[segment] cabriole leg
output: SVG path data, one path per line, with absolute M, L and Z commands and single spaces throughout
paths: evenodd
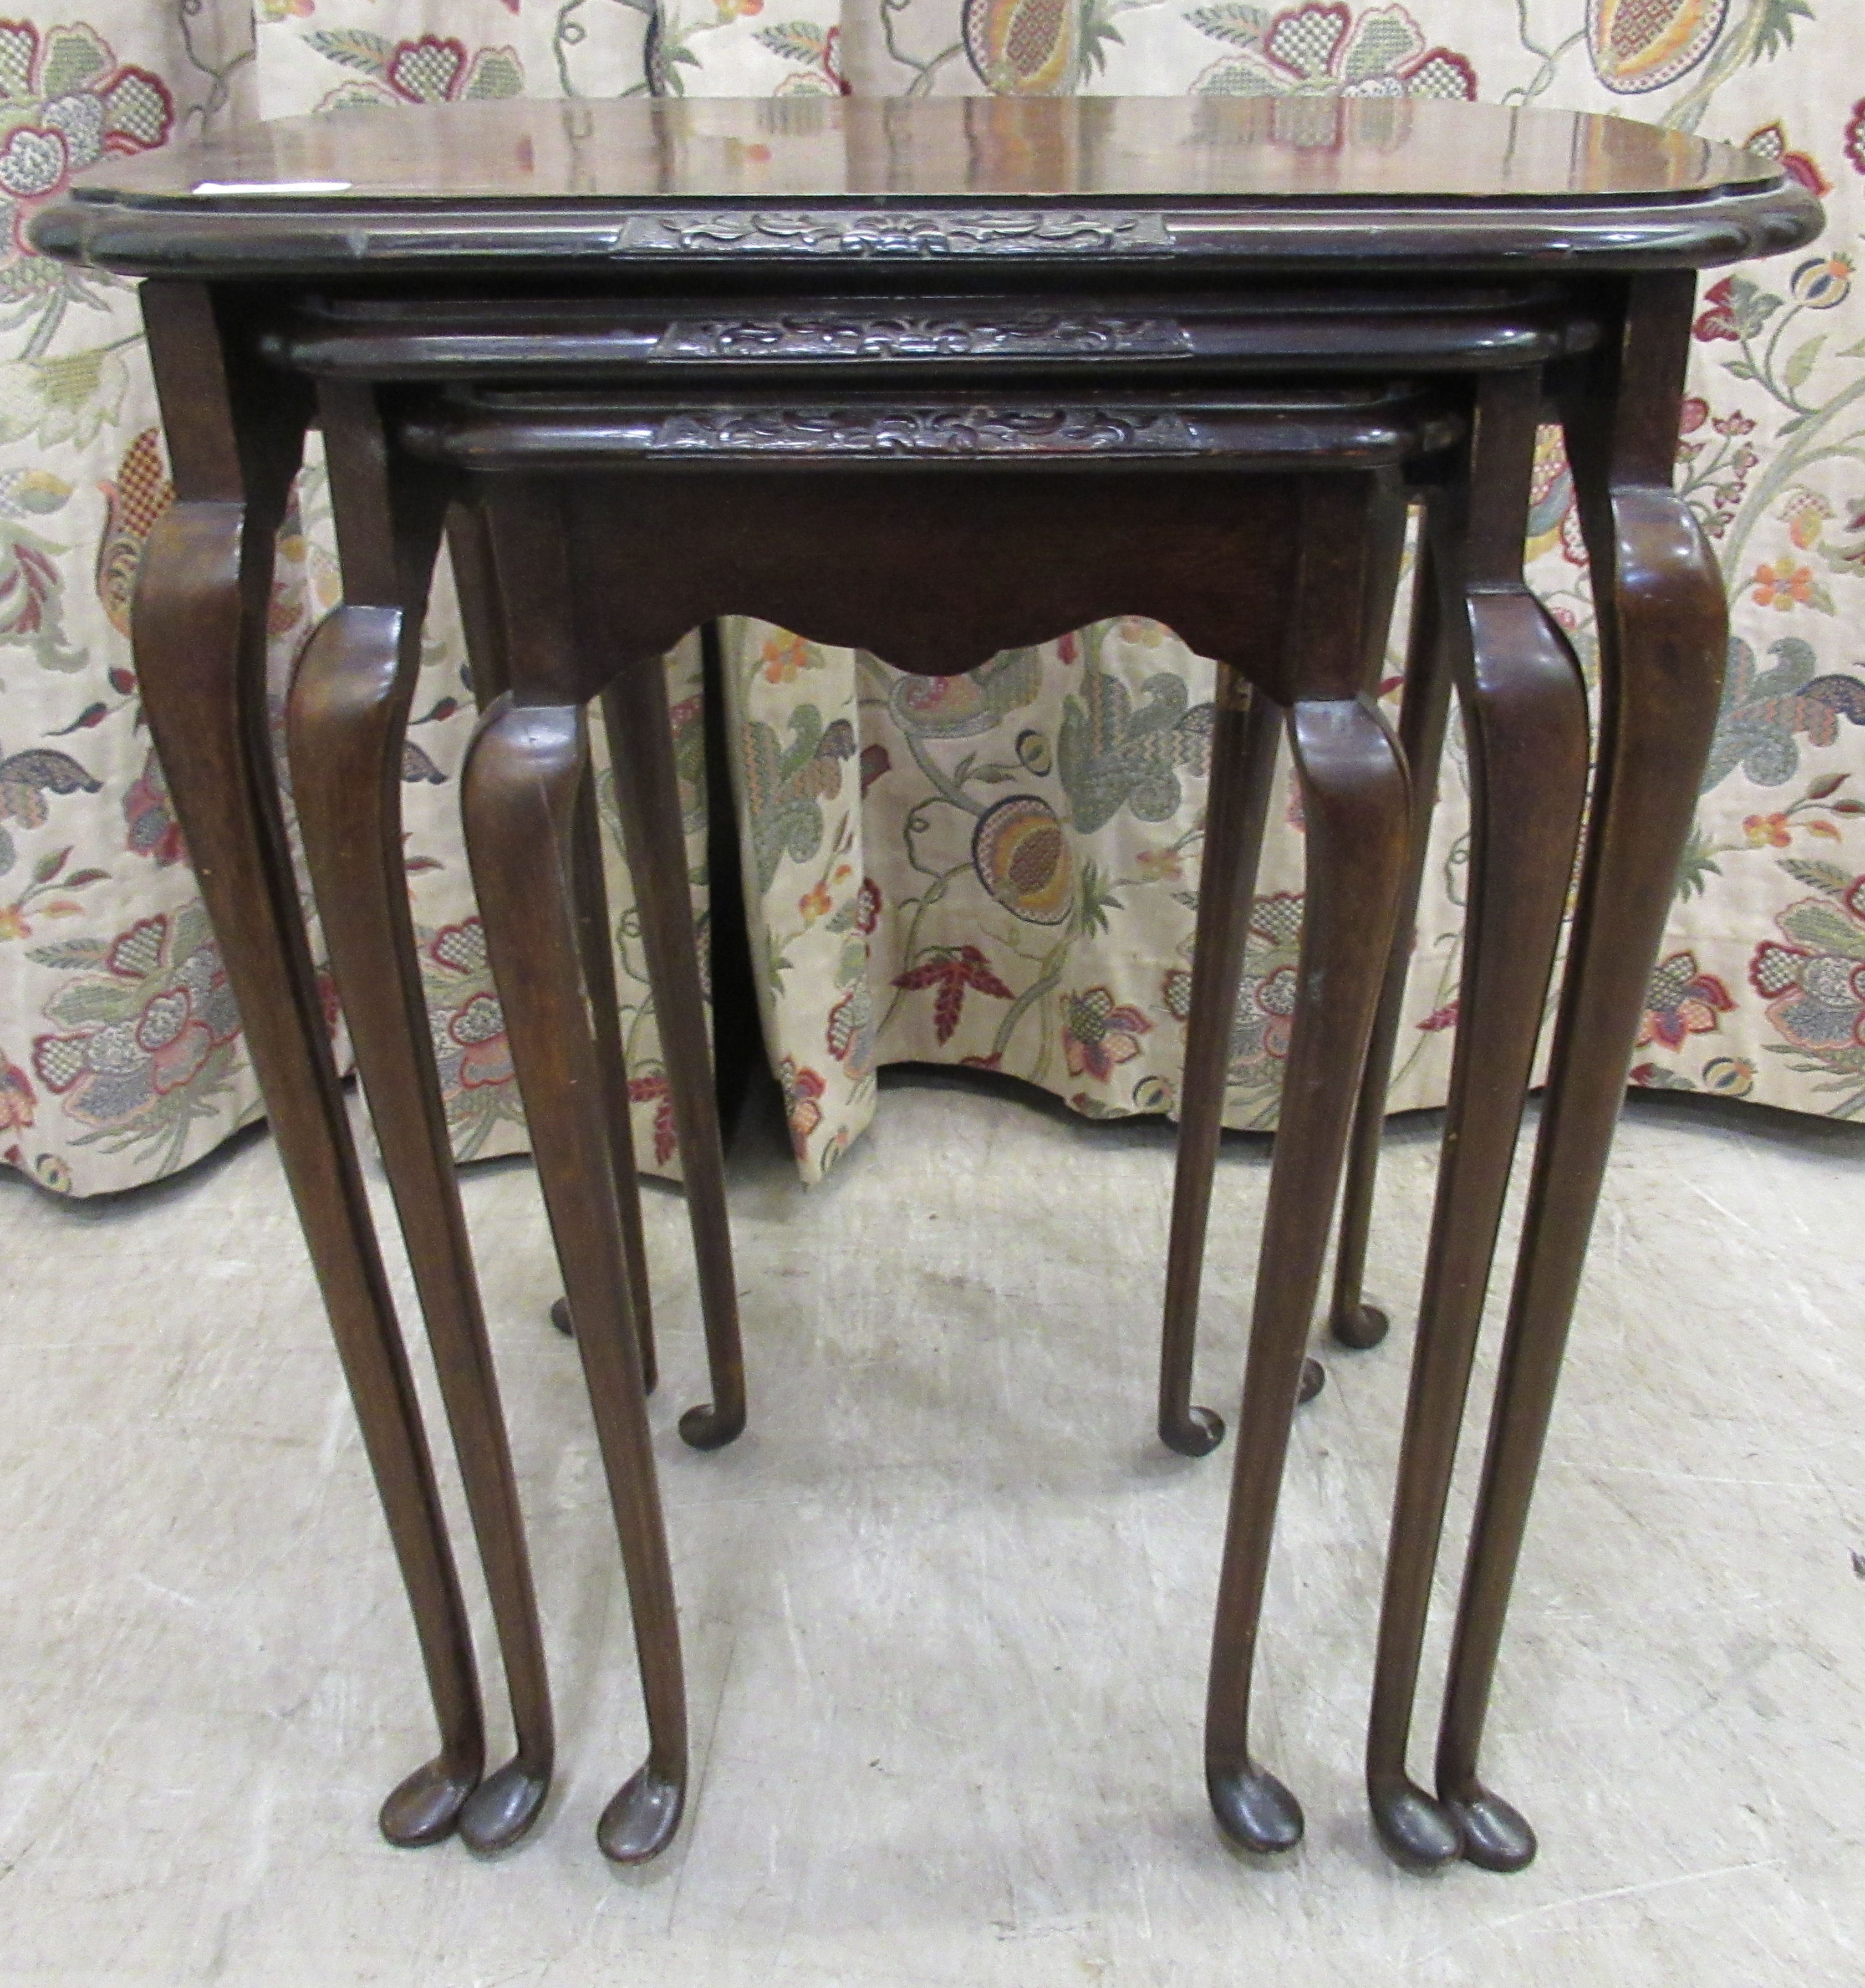
M 404 862 L 400 788 L 407 715 L 420 669 L 422 624 L 441 528 L 442 499 L 430 472 L 391 468 L 372 390 L 326 383 L 320 397 L 346 597 L 306 648 L 291 691 L 288 728 L 302 837 L 331 959 L 430 1339 L 500 1642 L 516 1734 L 516 1756 L 479 1785 L 460 1815 L 461 1834 L 475 1849 L 504 1848 L 531 1827 L 548 1792 L 555 1752 L 552 1720 L 542 1638 L 512 1458 L 454 1165 L 417 955 Z
M 684 1693 L 675 1603 L 647 1421 L 637 1336 L 630 1314 L 598 1046 L 590 1021 L 579 945 L 574 849 L 579 793 L 589 774 L 581 709 L 571 705 L 514 703 L 508 692 L 485 714 L 465 769 L 463 805 L 470 858 L 546 1203 L 576 1334 L 627 1578 L 650 1734 L 649 1757 L 607 1806 L 596 1832 L 603 1854 L 623 1864 L 650 1859 L 672 1838 L 684 1804 L 688 1759 Z
M 1214 1410 L 1191 1404 L 1199 1290 L 1211 1190 L 1221 1136 L 1229 1049 L 1282 714 L 1272 706 L 1250 715 L 1247 685 L 1220 664 L 1211 786 L 1194 957 L 1162 1340 L 1158 1425 L 1162 1442 L 1184 1455 L 1203 1456 L 1221 1442 L 1225 1424 Z M 1402 563 L 1407 513 L 1403 502 L 1386 502 L 1377 515 L 1363 575 L 1365 671 L 1368 688 L 1377 686 L 1384 659 L 1392 599 Z M 1326 1378 L 1319 1361 L 1305 1361 L 1299 1399 L 1304 1403 L 1319 1392 Z M 1375 1165 L 1380 1120 L 1376 1117 L 1371 1141 Z
M 1444 646 L 1463 708 L 1472 795 L 1471 851 L 1456 1047 L 1389 1543 L 1367 1756 L 1367 1781 L 1372 1814 L 1383 1842 L 1402 1864 L 1428 1868 L 1454 1859 L 1464 1846 L 1456 1815 L 1408 1778 L 1406 1754 L 1432 1580 L 1492 1261 L 1569 881 L 1586 778 L 1589 725 L 1584 688 L 1569 644 L 1522 583 L 1521 566 L 1541 390 L 1537 373 L 1492 375 L 1479 386 L 1468 463 L 1432 505 L 1430 527 Z
M 1478 1753 L 1504 1621 L 1596 1202 L 1645 997 L 1715 722 L 1727 642 L 1726 604 L 1715 558 L 1690 509 L 1671 487 L 1694 282 L 1688 272 L 1628 279 L 1626 317 L 1616 347 L 1603 351 L 1562 407 L 1598 610 L 1601 681 L 1600 734 L 1586 850 L 1498 1386 L 1454 1641 L 1437 1763 L 1438 1792 L 1460 1820 L 1467 1859 L 1493 1870 L 1518 1870 L 1533 1858 L 1536 1840 L 1523 1817 L 1481 1780 Z
M 592 793 L 590 824 L 579 844 L 578 903 L 587 973 L 602 1054 L 624 1252 L 647 1388 L 651 1394 L 657 1379 L 651 1299 L 617 1002 L 606 895 L 603 881 L 600 825 L 594 817 Z M 448 512 L 445 536 L 459 603 L 474 695 L 481 712 L 508 686 L 509 672 L 504 604 L 500 597 L 489 529 L 483 508 L 461 500 Z M 573 1330 L 566 1301 L 560 1297 L 552 1304 L 551 1320 L 566 1334 Z M 592 868 L 580 867 L 585 842 L 593 858 Z
M 1412 783 L 1413 810 L 1408 855 L 1397 922 L 1357 1105 L 1344 1184 L 1329 1322 L 1333 1337 L 1342 1344 L 1363 1351 L 1384 1339 L 1390 1322 L 1384 1310 L 1366 1303 L 1363 1284 L 1387 1097 L 1416 934 L 1417 911 L 1428 847 L 1451 689 L 1451 671 L 1438 612 L 1428 515 L 1434 499 L 1428 499 L 1414 582 L 1413 615 L 1397 732 Z
M 417 1404 L 370 1216 L 309 954 L 272 766 L 265 684 L 266 619 L 275 536 L 309 412 L 296 390 L 274 377 L 258 378 L 235 340 L 224 340 L 208 292 L 194 285 L 150 281 L 141 292 L 178 498 L 152 532 L 142 564 L 133 615 L 135 654 L 144 704 L 245 1030 L 245 1039 L 319 1281 L 411 1604 L 441 1737 L 440 1752 L 391 1793 L 380 1810 L 383 1834 L 400 1845 L 427 1843 L 448 1834 L 483 1771 L 483 1725 L 470 1635 Z
M 1193 959 L 1164 1307 L 1157 1428 L 1161 1442 L 1181 1455 L 1202 1456 L 1221 1442 L 1225 1428 L 1221 1415 L 1191 1401 L 1198 1309 L 1212 1185 L 1221 1131 L 1232 1036 L 1272 778 L 1286 714 L 1263 695 L 1253 695 L 1238 671 L 1221 663 Z
M 1394 925 L 1407 840 L 1407 778 L 1394 737 L 1361 681 L 1361 617 L 1340 612 L 1343 598 L 1374 608 L 1363 580 L 1374 545 L 1378 491 L 1370 478 L 1314 478 L 1303 495 L 1299 580 L 1286 672 L 1299 691 L 1289 714 L 1289 735 L 1307 827 L 1307 885 L 1296 1011 L 1266 1207 L 1220 1583 L 1207 1707 L 1205 1755 L 1208 1792 L 1221 1827 L 1242 1848 L 1263 1853 L 1292 1848 L 1302 1834 L 1302 1812 L 1293 1794 L 1250 1754 L 1248 1719 L 1254 1659 L 1279 1487 L 1353 1105 Z
M 651 1395 L 657 1383 L 657 1359 L 648 1300 L 649 1276 L 616 979 L 613 934 L 603 865 L 603 835 L 593 767 L 577 807 L 573 857 L 579 942 L 591 1006 L 591 1017 L 603 1071 L 603 1093 L 626 1273 L 637 1325 L 645 1389 Z M 658 1007 L 661 997 L 650 956 L 650 983 Z M 566 1300 L 561 1327 L 573 1330 Z
M 657 658 L 623 670 L 603 694 L 602 702 L 630 871 L 634 883 L 680 1149 L 707 1345 L 711 1400 L 687 1410 L 678 1423 L 682 1439 L 701 1451 L 721 1447 L 742 1432 L 746 1418 L 745 1382 L 724 1173 L 724 1157 L 694 931 L 664 664 Z M 603 576 L 590 575 L 598 588 Z

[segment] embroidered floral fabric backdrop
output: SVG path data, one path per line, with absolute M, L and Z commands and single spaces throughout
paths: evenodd
M 168 492 L 131 290 L 30 255 L 23 223 L 74 168 L 229 119 L 485 95 L 1045 93 L 1429 93 L 1613 111 L 1763 148 L 1828 198 L 1833 228 L 1818 250 L 1715 280 L 1701 301 L 1680 473 L 1725 563 L 1735 612 L 1727 705 L 1644 1028 L 1634 1080 L 1844 1115 L 1865 1105 L 1865 663 L 1852 632 L 1865 600 L 1865 321 L 1851 259 L 1865 177 L 1865 19 L 1842 0 L 59 0 L 0 23 L 0 185 L 11 222 L 0 304 L 0 1155 L 50 1188 L 86 1194 L 154 1178 L 196 1157 L 257 1106 L 233 1010 L 140 715 L 126 632 L 136 560 Z M 929 1057 L 1001 1068 L 1100 1115 L 1173 1108 L 1181 1051 L 1213 685 L 1211 670 L 1157 625 L 1125 620 L 938 683 L 753 624 L 726 631 L 738 805 L 769 1040 L 804 1176 L 832 1165 L 872 1114 L 877 1063 Z M 410 859 L 438 1050 L 461 1155 L 510 1149 L 523 1135 L 457 832 L 454 779 L 471 721 L 450 590 L 442 583 L 406 766 Z M 1299 826 L 1280 800 L 1234 1042 L 1232 1122 L 1272 1123 L 1287 1032 L 1299 910 Z M 1454 749 L 1422 915 L 1395 1106 L 1441 1100 L 1454 1021 L 1464 834 Z M 284 542 L 272 620 L 275 681 L 336 589 L 321 484 L 313 470 Z M 1587 654 L 1590 615 L 1563 465 L 1551 441 L 1540 464 L 1533 523 L 1536 582 Z M 618 937 L 643 1156 L 675 1158 L 634 928 L 619 876 Z M 699 904 L 704 888 L 698 671 L 684 654 L 672 661 Z

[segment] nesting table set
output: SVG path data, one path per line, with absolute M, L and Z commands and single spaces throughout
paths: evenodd
M 1809 239 L 1818 205 L 1772 163 L 1728 147 L 1602 117 L 1397 98 L 485 102 L 261 124 L 135 160 L 107 162 L 35 219 L 46 252 L 146 278 L 144 299 L 177 501 L 149 536 L 133 613 L 144 698 L 301 1216 L 412 1604 L 438 1726 L 436 1756 L 389 1797 L 381 1823 L 401 1843 L 514 1841 L 535 1819 L 554 1752 L 543 1652 L 512 1463 L 447 1141 L 401 869 L 398 777 L 430 576 L 444 537 L 459 582 L 481 717 L 463 781 L 469 857 L 579 1346 L 629 1581 L 650 1753 L 598 1829 L 610 1857 L 653 1856 L 677 1826 L 688 1768 L 680 1637 L 644 1395 L 654 1382 L 645 1270 L 589 769 L 588 707 L 600 698 L 674 1094 L 707 1324 L 711 1398 L 681 1421 L 697 1447 L 728 1442 L 747 1409 L 701 984 L 688 901 L 661 656 L 695 626 L 752 614 L 930 676 L 1117 613 L 1167 622 L 1219 668 L 1167 1282 L 1158 1428 L 1174 1448 L 1198 1454 L 1224 1425 L 1191 1404 L 1198 1276 L 1269 776 L 1286 739 L 1306 827 L 1306 921 L 1241 1406 L 1204 1737 L 1207 1787 L 1218 1820 L 1258 1851 L 1298 1841 L 1302 1818 L 1249 1743 L 1252 1668 L 1279 1482 L 1336 1199 L 1343 1203 L 1333 1321 L 1340 1337 L 1369 1344 L 1384 1322 L 1361 1300 L 1377 1144 L 1449 696 L 1466 725 L 1474 812 L 1460 1023 L 1389 1550 L 1366 1767 L 1382 1840 L 1407 1865 L 1517 1868 L 1536 1839 L 1512 1804 L 1485 1785 L 1480 1743 L 1505 1614 L 1614 1118 L 1717 708 L 1726 636 L 1714 557 L 1671 481 L 1696 271 Z M 419 1410 L 352 1148 L 281 820 L 263 684 L 272 546 L 307 431 L 320 423 L 345 594 L 304 655 L 288 713 L 294 797 L 331 956 L 432 1344 L 485 1571 L 516 1734 L 514 1758 L 487 1773 L 475 1661 Z M 1406 1761 L 1433 1568 L 1513 1147 L 1585 823 L 1543 1114 L 1461 1599 L 1433 1787 Z M 1576 658 L 1522 574 L 1535 436 L 1547 419 L 1564 428 L 1599 610 L 1596 737 Z M 1409 511 L 1421 505 L 1414 623 L 1398 736 L 1374 702 Z

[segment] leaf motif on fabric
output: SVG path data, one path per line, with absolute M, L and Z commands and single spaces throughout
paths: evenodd
M 1373 8 L 1359 18 L 1340 58 L 1341 79 L 1351 88 L 1392 73 L 1424 52 L 1425 38 L 1417 25 L 1400 6 Z
M 96 793 L 103 784 L 68 754 L 48 748 L 34 748 L 0 760 L 0 819 L 9 819 L 30 830 L 42 827 L 49 817 L 46 794 Z
M 93 29 L 81 22 L 52 27 L 46 31 L 42 69 L 38 83 L 39 93 L 49 99 L 58 98 L 108 75 L 117 66 L 115 56 Z
M 1865 962 L 1865 927 L 1833 904 L 1822 899 L 1807 899 L 1790 906 L 1778 915 L 1776 923 L 1787 937 L 1813 950 L 1843 958 Z
M 799 863 L 809 860 L 819 850 L 825 828 L 820 802 L 841 793 L 843 762 L 855 756 L 854 729 L 848 720 L 839 718 L 825 728 L 818 708 L 805 704 L 790 714 L 791 744 L 782 746 L 774 728 L 764 720 L 750 719 L 742 726 L 741 753 L 745 794 L 760 891 L 769 891 L 784 857 Z
M 1759 786 L 1779 786 L 1794 777 L 1799 766 L 1799 737 L 1823 748 L 1836 742 L 1841 719 L 1865 727 L 1865 680 L 1836 673 L 1816 676 L 1816 653 L 1799 637 L 1782 637 L 1769 647 L 1775 666 L 1765 671 L 1758 669 L 1753 647 L 1740 637 L 1732 637 L 1718 724 L 1700 790 L 1707 794 L 1740 766 L 1747 779 Z
M 524 74 L 521 59 L 515 49 L 505 46 L 483 48 L 475 55 L 461 97 L 468 100 L 516 98 L 524 93 Z
M 109 948 L 105 941 L 96 938 L 82 938 L 59 942 L 29 949 L 26 957 L 36 964 L 56 970 L 70 971 L 100 968 L 103 964 Z
M 774 24 L 758 31 L 754 39 L 762 46 L 780 57 L 813 64 L 820 62 L 825 46 L 824 29 L 814 22 L 805 19 Z
M 992 970 L 985 955 L 976 945 L 968 944 L 957 948 L 942 948 L 894 978 L 894 986 L 907 992 L 935 989 L 934 1016 L 936 1040 L 942 1045 L 949 1041 L 958 1026 L 968 990 L 1007 1000 L 1015 999 L 1013 991 Z
M 1845 891 L 1852 881 L 1847 871 L 1836 864 L 1813 859 L 1789 858 L 1782 860 L 1779 867 L 1798 881 L 1819 890 L 1836 893 Z
M 400 777 L 404 783 L 444 785 L 448 777 L 424 749 L 413 741 L 404 738 L 401 759 Z
M 992 730 L 1011 712 L 1033 702 L 1041 689 L 1042 655 L 1039 649 L 1025 647 L 1004 652 L 975 670 L 949 677 L 931 678 L 897 673 L 890 695 L 890 713 L 903 731 L 921 739 L 952 739 L 977 735 Z
M 73 1029 L 117 1022 L 138 1012 L 144 999 L 140 985 L 113 980 L 98 979 L 76 982 L 59 989 L 45 1004 L 45 1016 L 63 1028 Z
M 1073 827 L 1079 833 L 1092 833 L 1110 822 L 1125 806 L 1140 820 L 1150 823 L 1167 820 L 1181 805 L 1180 772 L 1207 772 L 1215 706 L 1208 703 L 1188 710 L 1188 692 L 1182 678 L 1162 671 L 1144 685 L 1137 708 L 1123 682 L 1108 671 L 1091 668 L 1083 678 L 1080 693 L 1067 699 L 1056 749 L 1056 768 L 1071 806 Z
M 1248 0 L 1216 0 L 1216 3 L 1190 8 L 1184 17 L 1190 24 L 1214 39 L 1240 47 L 1255 48 L 1259 46 L 1269 17 L 1265 8 L 1248 3 Z
M 333 62 L 385 80 L 395 46 L 383 35 L 357 27 L 314 31 L 303 38 L 306 44 Z

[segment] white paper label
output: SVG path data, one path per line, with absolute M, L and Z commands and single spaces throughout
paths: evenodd
M 343 193 L 350 190 L 352 183 L 346 181 L 308 180 L 295 181 L 239 182 L 204 181 L 196 184 L 191 191 L 195 195 L 265 196 L 290 197 Z

